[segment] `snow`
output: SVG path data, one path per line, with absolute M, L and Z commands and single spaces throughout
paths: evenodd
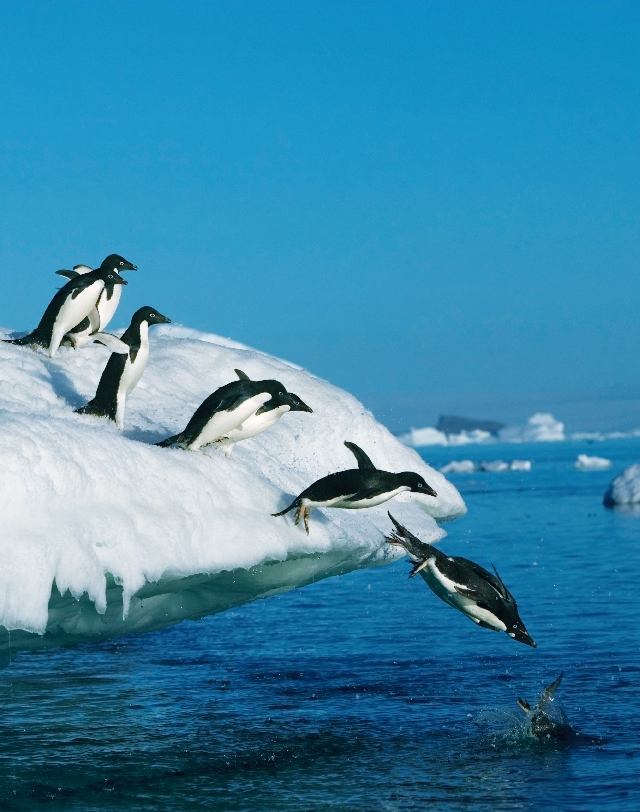
M 0 508 L 4 522 L 0 543 L 0 626 L 0 651 L 56 645 L 159 628 L 187 618 L 194 619 L 351 569 L 389 562 L 402 553 L 384 543 L 388 508 L 425 541 L 437 541 L 445 534 L 438 524 L 467 512 L 456 488 L 399 441 L 351 395 L 297 367 L 231 341 L 179 327 L 152 328 L 150 359 L 143 378 L 128 399 L 124 433 L 109 421 L 73 412 L 92 397 L 110 352 L 96 343 L 77 351 L 62 347 L 54 360 L 28 348 L 0 343 Z M 313 408 L 314 413 L 288 413 L 266 433 L 236 445 L 231 460 L 215 447 L 202 453 L 156 447 L 152 444 L 182 429 L 197 406 L 215 389 L 234 378 L 237 367 L 255 379 L 276 378 Z M 344 440 L 356 441 L 382 470 L 416 470 L 438 493 L 437 498 L 405 493 L 390 503 L 364 511 L 314 510 L 309 536 L 288 517 L 271 517 L 311 482 L 333 471 L 355 467 L 354 457 L 343 445 Z
M 532 463 L 530 460 L 516 460 L 511 461 L 510 470 L 514 471 L 527 472 L 531 471 Z
M 610 460 L 601 457 L 593 456 L 589 456 L 585 454 L 579 454 L 575 463 L 575 468 L 579 470 L 588 471 L 592 471 L 605 470 L 610 468 L 612 464 Z
M 447 446 L 449 442 L 446 434 L 432 427 L 428 427 L 419 429 L 412 428 L 409 433 L 398 436 L 398 440 L 407 446 L 415 448 L 430 446 Z
M 640 464 L 636 464 L 627 468 L 617 477 L 613 481 L 610 485 L 604 497 L 604 504 L 609 506 L 622 505 L 633 505 L 640 504 Z

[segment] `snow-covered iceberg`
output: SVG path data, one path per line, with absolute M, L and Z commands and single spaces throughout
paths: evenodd
M 144 377 L 128 399 L 124 434 L 106 420 L 73 413 L 93 395 L 109 351 L 95 343 L 77 352 L 63 347 L 54 360 L 29 349 L 0 343 L 0 509 L 3 519 L 0 537 L 0 657 L 18 649 L 50 646 L 161 628 L 187 618 L 194 619 L 332 575 L 393 560 L 399 552 L 384 543 L 388 507 L 427 542 L 445 535 L 437 523 L 461 516 L 467 510 L 456 488 L 392 435 L 351 395 L 295 366 L 228 340 L 172 326 L 152 332 L 150 359 Z M 287 413 L 272 430 L 236 446 L 230 459 L 214 448 L 203 453 L 157 448 L 153 443 L 182 429 L 200 401 L 234 377 L 237 367 L 254 379 L 277 378 L 314 408 L 314 414 Z M 288 517 L 271 517 L 312 481 L 332 471 L 354 467 L 353 455 L 342 445 L 345 439 L 361 445 L 380 469 L 417 471 L 438 493 L 437 498 L 404 493 L 391 504 L 363 511 L 314 511 L 309 536 Z
M 475 463 L 471 460 L 463 460 L 457 461 L 455 460 L 448 463 L 439 470 L 446 475 L 450 473 L 457 474 L 470 474 L 475 472 Z
M 613 480 L 604 496 L 604 504 L 610 507 L 618 505 L 640 505 L 640 464 L 635 464 L 625 469 L 618 477 Z
M 548 413 L 537 413 L 529 418 L 525 426 L 507 427 L 499 432 L 499 439 L 506 442 L 549 442 L 564 441 L 566 438 L 564 430 L 564 424 L 554 418 L 552 414 Z
M 612 462 L 608 459 L 596 456 L 591 456 L 584 454 L 579 454 L 574 465 L 577 470 L 588 471 L 594 471 L 605 470 L 611 468 Z

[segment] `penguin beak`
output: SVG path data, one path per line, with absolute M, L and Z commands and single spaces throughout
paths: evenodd
M 168 317 L 164 316 L 160 316 L 160 314 L 158 314 L 158 317 L 159 323 L 171 323 L 171 321 Z
M 513 636 L 515 640 L 530 646 L 537 649 L 537 645 L 528 633 L 524 626 L 519 625 L 515 632 Z
M 303 411 L 311 413 L 314 411 L 307 405 L 296 395 L 289 393 L 291 406 L 290 407 L 292 411 Z

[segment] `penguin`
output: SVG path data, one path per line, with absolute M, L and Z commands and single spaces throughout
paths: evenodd
M 556 680 L 544 688 L 536 706 L 532 708 L 528 703 L 520 698 L 517 699 L 518 706 L 527 714 L 528 732 L 536 738 L 543 740 L 549 739 L 566 740 L 573 738 L 576 734 L 566 718 L 563 709 L 556 706 L 552 714 L 550 706 L 554 699 L 554 695 L 562 680 L 563 672 Z
M 288 411 L 303 411 L 313 413 L 312 409 L 308 406 L 295 394 L 283 390 L 275 394 L 253 414 L 244 421 L 239 427 L 227 432 L 225 436 L 220 441 L 226 456 L 230 456 L 235 443 L 251 438 L 269 429 Z M 235 370 L 240 379 L 249 381 L 251 379 L 241 370 Z
M 116 352 L 112 353 L 103 372 L 98 385 L 95 397 L 84 406 L 77 410 L 76 413 L 106 417 L 116 422 L 117 428 L 123 430 L 126 398 L 136 386 L 144 371 L 149 355 L 148 329 L 152 324 L 171 323 L 169 319 L 150 306 L 144 306 L 134 313 L 131 323 L 120 340 L 127 348 L 127 355 Z M 103 341 L 102 334 L 98 340 Z
M 410 578 L 419 573 L 434 593 L 446 603 L 457 609 L 481 627 L 504 632 L 517 641 L 533 647 L 538 647 L 528 633 L 519 616 L 516 601 L 504 584 L 494 567 L 495 575 L 473 562 L 461 557 L 450 557 L 431 545 L 421 541 L 398 522 L 389 512 L 388 514 L 396 529 L 385 539 L 388 543 L 403 547 L 408 553 L 414 565 Z
M 235 370 L 239 380 L 224 385 L 209 396 L 198 408 L 183 431 L 156 444 L 161 447 L 176 445 L 184 449 L 195 450 L 215 442 L 224 441 L 234 429 L 240 429 L 249 418 L 256 417 L 249 425 L 247 437 L 259 433 L 274 424 L 284 411 L 274 416 L 273 423 L 268 423 L 269 418 L 257 414 L 265 404 L 269 403 L 267 412 L 272 411 L 271 402 L 275 410 L 285 406 L 304 411 L 312 411 L 298 397 L 288 392 L 281 382 L 274 380 L 252 381 L 240 370 Z M 240 433 L 244 435 L 230 441 L 234 443 L 245 438 L 244 433 Z M 294 400 L 298 401 L 298 407 L 292 406 Z
M 121 293 L 121 288 L 113 285 L 107 285 L 101 294 L 96 306 L 99 317 L 99 324 L 98 331 L 103 332 L 114 315 L 120 301 Z M 90 322 L 88 317 L 69 331 L 62 344 L 70 343 L 74 348 L 78 349 L 91 341 L 94 333 Z M 101 267 L 107 266 L 116 269 L 117 272 L 137 270 L 137 267 L 117 254 L 111 254 L 104 260 Z M 77 265 L 71 270 L 59 270 L 55 273 L 68 279 L 74 279 L 79 275 L 83 275 L 92 271 L 91 267 L 84 265 Z
M 46 309 L 37 328 L 29 334 L 21 338 L 7 341 L 21 346 L 38 345 L 48 349 L 49 357 L 54 357 L 66 333 L 88 317 L 93 331 L 99 331 L 99 317 L 96 305 L 103 291 L 107 287 L 128 284 L 114 268 L 104 264 L 98 269 L 75 277 L 65 284 L 55 295 Z
M 295 525 L 303 518 L 306 531 L 309 535 L 308 517 L 311 510 L 316 507 L 354 509 L 361 509 L 375 506 L 388 500 L 405 491 L 419 493 L 436 497 L 437 493 L 427 484 L 423 477 L 413 472 L 392 473 L 376 469 L 373 463 L 363 450 L 353 443 L 347 441 L 343 444 L 356 456 L 358 468 L 330 474 L 316 481 L 306 489 L 285 509 L 271 516 L 282 516 L 295 508 L 297 509 Z

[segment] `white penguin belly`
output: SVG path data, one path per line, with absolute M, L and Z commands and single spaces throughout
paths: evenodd
M 57 314 L 53 327 L 49 350 L 50 357 L 54 356 L 65 334 L 87 317 L 95 305 L 101 291 L 104 287 L 104 281 L 97 280 L 79 293 L 75 298 L 69 295 Z
M 222 438 L 230 431 L 237 428 L 258 409 L 272 396 L 268 393 L 262 393 L 248 399 L 231 411 L 225 410 L 214 414 L 197 437 L 188 447 L 193 450 L 197 450 L 202 447 Z
M 304 498 L 302 501 L 303 507 L 329 507 L 347 509 L 362 509 L 376 506 L 385 502 L 403 492 L 411 489 L 406 486 L 402 486 L 394 490 L 367 499 L 361 500 L 355 503 L 349 500 L 349 495 L 342 495 L 333 499 L 322 502 L 316 502 Z
M 506 631 L 506 625 L 491 612 L 478 606 L 474 599 L 459 593 L 455 587 L 465 588 L 463 584 L 457 584 L 442 573 L 437 567 L 435 558 L 430 558 L 426 567 L 419 572 L 423 578 L 436 595 L 448 604 L 462 612 L 475 622 L 481 621 L 488 624 L 497 631 Z
M 238 428 L 234 429 L 227 433 L 226 438 L 229 442 L 234 443 L 253 437 L 271 428 L 279 419 L 283 414 L 290 410 L 289 405 L 284 405 L 271 410 L 258 414 L 254 413 L 241 424 Z
M 107 299 L 107 292 L 105 288 L 102 293 L 98 302 L 97 307 L 100 319 L 100 325 L 99 330 L 103 331 L 113 317 L 118 306 L 122 292 L 122 285 L 114 285 L 112 294 L 110 299 Z
M 140 379 L 146 367 L 149 356 L 148 329 L 148 323 L 145 321 L 140 324 L 140 346 L 132 363 L 130 354 L 126 356 L 125 366 L 119 383 L 117 395 L 116 418 L 116 424 L 118 429 L 123 430 L 124 426 L 124 418 L 126 398 L 136 386 Z

